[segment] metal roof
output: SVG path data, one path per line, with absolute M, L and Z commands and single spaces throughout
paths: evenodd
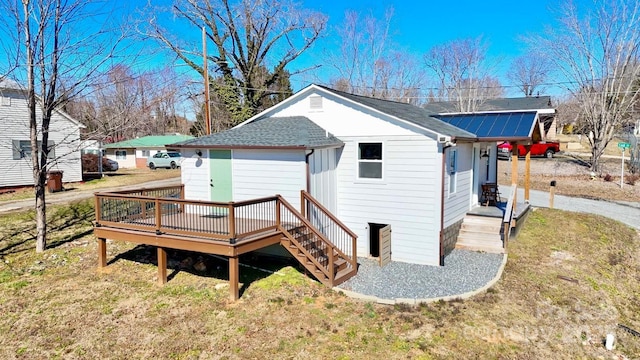
M 178 142 L 190 139 L 193 139 L 193 136 L 185 135 L 152 135 L 139 138 L 108 144 L 106 144 L 102 147 L 107 148 L 142 148 L 161 147 Z
M 292 117 L 267 117 L 257 119 L 242 126 L 205 136 L 181 142 L 173 145 L 177 147 L 188 147 L 193 148 L 197 147 L 210 148 L 292 148 L 311 149 L 316 148 L 339 147 L 344 146 L 343 142 L 317 125 L 307 118 L 302 116 L 294 116 Z
M 529 112 L 480 113 L 449 115 L 434 115 L 439 119 L 452 125 L 473 133 L 481 140 L 515 140 L 528 138 L 532 137 L 536 122 L 537 113 L 534 110 Z

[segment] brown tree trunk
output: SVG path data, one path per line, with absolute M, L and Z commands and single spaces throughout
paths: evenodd
M 46 181 L 46 172 L 41 170 L 38 177 L 38 181 L 35 185 L 36 205 L 36 252 L 43 252 L 46 248 L 46 236 L 47 232 L 46 213 L 46 208 L 45 197 L 46 193 L 45 189 Z

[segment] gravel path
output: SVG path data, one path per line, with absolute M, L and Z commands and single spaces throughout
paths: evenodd
M 426 300 L 441 297 L 459 295 L 476 290 L 483 287 L 498 275 L 504 255 L 483 253 L 456 249 L 445 258 L 445 266 L 436 266 L 422 265 L 399 262 L 392 262 L 384 267 L 379 267 L 378 263 L 372 259 L 358 258 L 360 265 L 357 276 L 338 286 L 338 288 L 348 290 L 360 294 L 388 300 L 397 299 L 407 299 Z
M 554 198 L 554 208 L 569 211 L 589 213 L 605 216 L 619 221 L 640 230 L 640 203 L 636 202 L 615 202 L 600 200 L 595 200 L 557 195 Z M 549 193 L 542 191 L 530 190 L 530 204 L 535 207 L 549 207 Z M 508 186 L 500 185 L 500 190 L 502 194 L 510 193 L 512 187 Z M 524 189 L 518 188 L 518 199 L 524 199 Z

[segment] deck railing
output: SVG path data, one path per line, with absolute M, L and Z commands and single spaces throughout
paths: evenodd
M 514 209 L 514 205 L 516 200 L 517 188 L 517 184 L 513 184 L 511 187 L 511 191 L 508 200 L 505 210 L 502 223 L 503 223 L 503 230 L 502 228 L 503 236 L 503 247 L 506 251 L 508 244 L 509 239 L 511 232 L 512 224 Z
M 303 190 L 301 192 L 301 211 L 303 215 L 313 226 L 319 230 L 336 245 L 338 249 L 350 258 L 351 258 L 354 266 L 357 264 L 356 244 L 358 236 L 354 233 L 334 215 L 307 192 Z

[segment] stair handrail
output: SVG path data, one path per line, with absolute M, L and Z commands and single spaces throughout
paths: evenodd
M 513 214 L 514 202 L 516 198 L 517 184 L 512 184 L 511 190 L 505 210 L 502 222 L 503 224 L 503 247 L 506 251 L 510 235 L 512 219 L 513 219 Z
M 329 279 L 332 285 L 335 279 L 335 274 L 330 269 L 334 268 L 333 260 L 334 261 L 333 251 L 337 252 L 342 258 L 348 259 L 349 257 L 345 254 L 328 239 L 307 219 L 288 202 L 282 197 L 278 195 L 281 206 L 282 205 L 286 208 L 293 214 L 307 227 L 324 243 L 330 248 L 328 260 L 329 269 L 327 269 L 322 265 L 318 263 L 314 256 L 311 256 L 302 246 L 301 248 L 305 253 L 323 272 Z M 281 231 L 290 239 L 297 243 L 297 242 L 289 232 L 280 223 L 278 225 Z
M 352 257 L 346 256 L 337 245 L 336 248 L 342 252 L 345 257 L 350 259 L 351 266 L 356 269 L 357 265 L 357 240 L 358 236 L 335 216 L 334 214 L 325 207 L 316 199 L 309 193 L 305 190 L 301 190 L 301 211 L 305 219 L 308 213 L 305 200 L 310 202 L 321 211 L 335 224 L 341 229 L 349 236 L 351 237 Z

